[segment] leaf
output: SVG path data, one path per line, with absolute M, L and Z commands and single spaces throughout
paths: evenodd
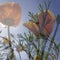
M 29 34 L 28 35 L 31 40 L 35 39 L 34 38 L 33 34 L 29 31 Z
M 58 51 L 59 48 L 57 44 L 55 44 L 55 47 Z
M 1 50 L 4 50 L 10 48 L 9 46 L 6 47 Z
M 28 36 L 24 31 L 25 40 L 28 40 Z
M 47 60 L 48 58 L 49 52 L 46 52 L 44 58 L 44 60 Z
M 33 45 L 36 50 L 37 48 L 37 47 L 35 43 L 33 41 L 32 44 Z
M 29 16 L 31 17 L 30 21 L 35 22 L 39 21 L 38 20 L 37 17 L 37 13 L 35 16 L 33 13 L 29 12 Z
M 46 0 L 44 0 L 44 3 L 47 10 L 47 5 Z
M 43 8 L 41 4 L 39 4 L 39 10 L 42 12 L 40 13 L 44 13 Z
M 10 35 L 14 38 L 14 35 L 11 33 Z
M 8 49 L 10 47 L 6 47 L 3 49 Z
M 60 43 L 59 42 L 58 47 L 60 47 Z
M 26 38 L 21 34 L 17 34 L 18 38 L 20 38 L 24 40 L 26 40 Z
M 50 0 L 48 3 L 48 7 L 47 8 L 49 9 L 51 2 Z
M 53 53 L 48 54 L 53 58 L 56 58 L 56 55 Z
M 22 38 L 24 37 L 20 34 L 17 34 L 18 38 Z
M 24 35 L 27 39 L 28 38 L 26 33 L 24 31 Z
M 51 1 L 46 2 L 46 0 L 44 0 L 44 3 L 47 11 L 49 9 L 51 2 Z
M 36 19 L 34 17 L 34 14 L 30 12 L 29 11 L 29 15 L 32 19 Z
M 39 19 L 39 13 L 36 13 L 35 17 L 36 21 L 37 23 Z
M 29 21 L 33 22 L 35 21 L 31 19 Z

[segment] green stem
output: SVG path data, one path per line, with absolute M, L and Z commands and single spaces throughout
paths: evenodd
M 18 52 L 20 60 L 22 60 L 21 57 L 20 53 Z
M 49 53 L 50 51 L 53 43 L 52 42 L 53 39 L 53 42 L 56 35 L 59 25 L 58 23 L 54 32 L 54 34 L 52 38 L 51 42 L 49 46 L 48 51 Z M 48 52 L 48 57 L 49 55 L 49 54 Z M 48 59 L 48 58 L 47 57 L 47 59 Z
M 9 45 L 11 48 L 11 44 L 10 35 L 10 26 L 8 26 L 8 33 Z
M 10 26 L 8 26 L 8 34 L 9 46 L 11 50 L 12 55 L 10 56 L 12 57 L 11 60 L 14 58 L 12 56 L 14 53 L 11 43 L 10 34 Z
M 46 47 L 47 39 L 46 41 L 45 39 L 44 44 L 42 48 L 41 56 L 41 60 L 43 60 L 45 48 Z

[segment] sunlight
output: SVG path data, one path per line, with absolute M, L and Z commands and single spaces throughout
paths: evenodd
M 3 25 L 0 21 L 0 26 L 5 28 L 6 26 L 7 25 Z

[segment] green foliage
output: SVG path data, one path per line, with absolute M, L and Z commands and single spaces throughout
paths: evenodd
M 29 12 L 29 16 L 32 18 L 28 21 L 32 21 L 36 23 L 37 21 L 38 23 L 38 13 L 37 13 L 34 15 L 33 13 Z
M 44 0 L 44 4 L 47 11 L 48 10 L 50 6 L 51 2 L 50 0 L 47 4 L 46 0 Z

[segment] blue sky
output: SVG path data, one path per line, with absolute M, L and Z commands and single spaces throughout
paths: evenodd
M 22 10 L 22 14 L 21 21 L 19 25 L 20 26 L 14 27 L 11 28 L 11 32 L 13 32 L 13 34 L 20 33 L 24 34 L 22 33 L 26 31 L 27 32 L 26 30 L 28 29 L 24 27 L 23 24 L 23 23 L 28 21 L 30 17 L 29 18 L 28 13 L 29 11 L 35 13 L 39 12 L 38 5 L 39 7 L 39 3 L 42 3 L 40 4 L 44 5 L 43 2 L 43 0 L 0 0 L 0 4 L 4 3 L 5 2 L 15 2 L 20 4 Z M 54 14 L 55 16 L 59 14 L 60 14 L 60 0 L 51 0 L 52 1 L 51 4 L 50 9 Z M 57 34 L 55 38 L 57 41 L 58 42 L 60 42 L 60 26 L 59 26 Z M 6 36 L 7 32 L 7 28 L 1 28 L 2 32 L 2 34 L 0 34 Z M 56 25 L 56 23 L 54 27 L 55 29 Z M 45 0 L 48 1 L 49 1 L 49 0 Z M 54 29 L 53 30 L 54 32 Z
M 0 0 L 0 4 L 4 3 L 5 2 L 15 2 L 19 4 L 20 4 L 22 12 L 22 16 L 21 21 L 18 27 L 16 27 L 18 31 L 17 33 L 20 32 L 21 32 L 21 33 L 25 31 L 25 30 L 22 24 L 27 21 L 28 21 L 30 17 L 28 15 L 29 10 L 30 12 L 37 13 L 39 11 L 38 7 L 40 2 L 44 7 L 43 2 L 43 0 Z M 50 0 L 51 2 L 50 10 L 55 14 L 55 16 L 58 14 L 60 14 L 60 7 L 59 9 L 60 5 L 60 0 Z M 60 33 L 59 31 L 60 29 L 59 27 L 57 34 L 58 32 L 58 37 Z M 12 28 L 13 33 L 14 31 L 14 29 Z M 45 0 L 47 1 L 49 0 Z M 15 31 L 16 33 L 16 30 Z
M 23 23 L 28 21 L 30 17 L 29 18 L 28 13 L 29 11 L 35 13 L 39 12 L 38 6 L 39 8 L 39 4 L 40 2 L 43 6 L 44 8 L 43 0 L 0 0 L 0 4 L 4 3 L 5 2 L 15 2 L 19 4 L 20 4 L 22 12 L 21 22 L 20 23 L 17 27 L 13 27 L 11 28 L 11 32 L 13 32 L 13 34 L 20 33 L 24 34 L 23 33 L 23 32 L 27 32 L 27 28 L 23 26 Z M 51 2 L 50 9 L 54 14 L 56 17 L 56 15 L 60 14 L 60 0 L 50 0 Z M 57 41 L 58 43 L 60 39 L 59 35 L 60 37 L 60 26 L 59 26 L 57 34 L 55 38 Z M 7 28 L 1 28 L 2 32 L 2 35 L 6 36 L 7 32 Z M 56 25 L 56 23 L 54 27 L 55 29 Z M 49 1 L 49 0 L 45 0 L 48 1 Z M 1 27 L 1 26 L 0 25 L 0 27 Z M 54 29 L 53 30 L 54 32 Z
M 29 19 L 30 17 L 28 16 L 28 13 L 29 11 L 35 13 L 39 12 L 38 6 L 39 6 L 39 3 L 41 3 L 43 6 L 44 7 L 43 0 L 0 0 L 0 2 L 1 4 L 5 2 L 15 2 L 17 3 L 20 4 L 21 7 L 21 10 L 22 10 L 22 17 L 21 17 L 21 21 L 20 24 L 16 27 L 15 28 L 13 27 L 11 28 L 11 32 L 13 32 L 15 34 L 15 33 L 22 33 L 23 34 L 23 32 L 27 31 L 27 28 L 25 28 L 23 25 L 24 22 L 27 22 Z M 59 7 L 60 7 L 60 0 L 50 0 L 51 1 L 50 9 L 54 13 L 55 17 L 56 15 L 60 14 L 60 8 Z M 60 37 L 59 36 L 60 36 L 60 26 L 59 25 L 58 32 L 57 32 L 56 38 L 55 38 L 58 41 L 60 40 Z M 5 32 L 6 29 L 5 28 L 3 29 L 3 33 L 2 34 L 6 35 L 7 32 Z M 46 0 L 46 1 L 49 1 L 49 0 Z M 55 28 L 56 24 L 55 25 L 54 28 Z M 53 29 L 54 30 L 54 29 Z M 5 32 L 5 33 L 4 32 Z
M 4 3 L 5 2 L 15 2 L 19 4 L 20 4 L 22 12 L 21 22 L 20 23 L 17 27 L 13 27 L 11 28 L 11 32 L 15 33 L 14 34 L 18 33 L 22 33 L 22 35 L 24 31 L 25 32 L 26 31 L 27 33 L 27 28 L 23 26 L 23 23 L 28 21 L 30 17 L 29 18 L 28 13 L 29 11 L 35 13 L 39 12 L 38 5 L 39 7 L 39 3 L 41 3 L 43 6 L 44 8 L 43 0 L 0 0 L 0 4 Z M 54 14 L 55 16 L 59 14 L 60 14 L 60 0 L 50 0 L 51 1 L 50 9 Z M 60 35 L 60 26 L 59 26 L 57 34 L 55 38 L 59 43 L 60 37 L 59 38 Z M 7 32 L 7 28 L 1 28 L 2 32 L 3 33 L 1 34 L 6 36 Z M 55 29 L 56 25 L 56 23 L 54 27 Z M 48 0 L 46 0 L 46 1 L 50 1 Z M 1 27 L 1 26 L 0 25 L 0 27 Z M 54 29 L 53 30 L 54 32 Z

